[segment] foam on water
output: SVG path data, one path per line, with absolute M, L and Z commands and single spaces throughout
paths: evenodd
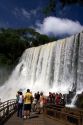
M 49 91 L 54 92 L 68 93 L 69 91 L 73 91 L 75 88 L 77 92 L 82 90 L 83 86 L 83 48 L 83 35 L 81 32 L 80 35 L 78 34 L 68 38 L 57 41 L 50 43 L 37 47 L 30 48 L 26 50 L 25 51 L 22 56 L 19 63 L 14 70 L 11 75 L 8 81 L 7 80 L 1 88 L 0 86 L 0 98 L 2 98 L 2 100 L 10 99 L 11 98 L 15 98 L 16 92 L 20 89 L 24 90 L 25 92 L 27 88 L 30 88 L 32 92 L 42 91 L 45 93 L 43 94 L 48 94 Z

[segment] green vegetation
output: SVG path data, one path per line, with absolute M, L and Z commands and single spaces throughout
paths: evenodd
M 15 65 L 18 61 L 24 50 L 28 48 L 41 45 L 49 42 L 55 40 L 55 38 L 51 38 L 45 35 L 43 35 L 37 32 L 33 29 L 29 28 L 25 29 L 0 29 L 0 64 L 7 65 Z

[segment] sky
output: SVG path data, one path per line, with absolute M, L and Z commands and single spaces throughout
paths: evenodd
M 83 6 L 81 5 L 76 4 L 72 5 L 68 5 L 63 8 L 62 9 L 58 1 L 57 4 L 58 3 L 56 7 L 56 14 L 50 14 L 47 16 L 46 17 L 42 11 L 42 9 L 48 5 L 49 0 L 0 0 L 0 27 L 7 28 L 26 28 L 30 27 L 34 28 L 39 32 L 43 34 L 50 35 L 58 36 L 67 35 L 71 35 L 82 31 L 83 29 L 83 13 L 82 15 L 83 10 Z

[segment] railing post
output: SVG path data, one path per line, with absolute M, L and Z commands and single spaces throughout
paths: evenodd
M 8 117 L 9 113 L 9 100 L 7 103 L 7 107 L 6 114 Z
M 4 104 L 3 105 L 3 117 L 5 115 Z
M 12 99 L 7 101 L 6 101 L 0 104 L 0 125 L 2 125 L 2 123 L 4 123 L 8 117 L 14 113 L 15 109 L 15 107 L 16 103 L 14 99 Z

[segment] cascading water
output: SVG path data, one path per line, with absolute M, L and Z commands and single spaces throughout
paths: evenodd
M 26 50 L 25 51 L 22 56 L 19 63 L 11 75 L 8 81 L 6 81 L 4 85 L 1 87 L 0 88 L 0 95 L 2 99 L 15 98 L 16 93 L 20 88 L 24 90 L 28 88 L 30 88 L 32 92 L 41 91 L 43 91 L 46 95 L 49 91 L 56 92 L 67 93 L 70 91 L 76 90 L 76 91 L 80 90 L 81 91 L 83 87 L 83 48 L 82 50 L 83 44 L 83 33 L 79 33 L 81 34 L 74 35 L 71 37 L 64 39 L 60 40 L 50 43 L 37 47 L 30 48 Z

